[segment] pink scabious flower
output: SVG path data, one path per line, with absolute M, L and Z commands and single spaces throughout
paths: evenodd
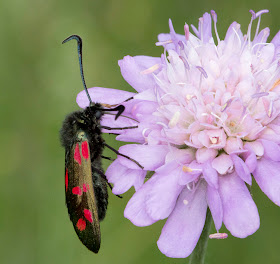
M 113 115 L 105 115 L 102 121 L 103 125 L 117 128 L 138 126 L 134 129 L 114 130 L 117 140 L 136 143 L 120 147 L 119 152 L 136 160 L 145 168 L 142 169 L 129 159 L 119 156 L 109 167 L 106 173 L 109 182 L 114 184 L 113 193 L 122 194 L 134 185 L 136 192 L 127 204 L 124 214 L 136 226 L 147 226 L 163 219 L 167 219 L 157 243 L 160 251 L 169 257 L 182 258 L 189 256 L 197 244 L 204 225 L 207 207 L 210 208 L 217 232 L 223 223 L 234 237 L 244 238 L 254 233 L 259 227 L 260 222 L 257 208 L 246 185 L 252 185 L 252 175 L 262 190 L 275 204 L 280 205 L 280 59 L 280 30 L 271 42 L 267 42 L 269 27 L 259 31 L 261 15 L 269 11 L 263 10 L 256 13 L 250 10 L 252 17 L 246 35 L 242 34 L 240 24 L 233 22 L 229 27 L 223 41 L 217 33 L 217 16 L 215 12 L 205 13 L 199 20 L 198 29 L 192 25 L 193 35 L 185 23 L 183 35 L 176 34 L 169 20 L 170 34 L 159 34 L 156 46 L 163 46 L 164 52 L 160 57 L 138 56 L 127 56 L 118 62 L 125 80 L 135 89 L 136 93 L 105 88 L 95 87 L 88 90 L 94 101 L 110 104 L 124 104 L 125 113 L 115 121 Z M 77 104 L 84 109 L 88 105 L 88 99 L 83 91 L 77 97 Z M 251 25 L 257 19 L 256 33 L 252 34 Z M 212 19 L 214 27 L 216 43 L 212 34 Z

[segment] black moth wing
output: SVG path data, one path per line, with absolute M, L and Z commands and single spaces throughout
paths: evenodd
M 90 250 L 96 253 L 99 251 L 101 239 L 97 202 L 95 196 L 92 178 L 92 173 L 90 155 L 88 145 L 88 140 L 84 140 L 73 145 L 70 154 L 68 164 L 66 168 L 68 171 L 68 187 L 66 183 L 66 202 L 70 219 L 79 238 L 84 245 Z M 83 155 L 87 149 L 87 156 Z
M 108 201 L 107 185 L 106 181 L 100 173 L 104 173 L 101 166 L 101 156 L 103 148 L 103 140 L 101 136 L 100 123 L 101 113 L 96 109 L 100 109 L 100 106 L 96 105 L 87 108 L 83 111 L 74 112 L 65 119 L 61 132 L 61 138 L 62 144 L 65 148 L 66 152 L 65 166 L 66 170 L 65 178 L 66 196 L 66 202 L 70 219 L 78 236 L 81 241 L 87 248 L 95 253 L 99 251 L 101 239 L 100 228 L 99 222 L 105 217 Z

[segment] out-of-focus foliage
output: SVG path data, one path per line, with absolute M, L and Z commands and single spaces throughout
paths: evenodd
M 232 1 L 141 0 L 143 1 L 119 0 L 46 1 L 15 0 L 0 2 L 1 56 L 0 64 L 1 76 L 1 92 L 0 96 L 1 118 L 1 134 L 0 207 L 1 211 L 0 226 L 0 249 L 1 263 L 41 263 L 100 263 L 133 264 L 142 263 L 186 263 L 186 259 L 170 259 L 161 254 L 157 248 L 156 242 L 164 222 L 145 228 L 136 227 L 122 216 L 126 203 L 133 193 L 133 189 L 121 199 L 110 194 L 108 214 L 101 226 L 102 232 L 102 245 L 99 254 L 95 255 L 86 249 L 79 241 L 68 218 L 64 200 L 64 151 L 60 146 L 58 134 L 64 115 L 78 108 L 75 102 L 76 93 L 82 90 L 75 43 L 68 43 L 62 46 L 60 41 L 72 34 L 80 34 L 84 42 L 84 63 L 86 79 L 89 87 L 96 86 L 111 87 L 133 91 L 121 76 L 117 61 L 126 55 L 142 55 L 159 56 L 163 49 L 154 45 L 158 33 L 168 32 L 168 18 L 172 18 L 176 32 L 183 33 L 184 22 L 197 25 L 198 19 L 205 12 L 214 9 L 218 15 L 218 26 L 221 39 L 230 23 L 234 20 L 240 22 L 244 33 L 250 20 L 249 9 L 259 10 L 265 8 L 269 9 L 270 13 L 262 17 L 262 27 L 270 26 L 272 36 L 280 29 L 279 11 L 280 5 L 279 0 L 267 0 L 265 5 L 262 0 Z M 261 228 L 252 236 L 243 240 L 231 237 L 223 241 L 210 241 L 207 256 L 207 263 L 280 263 L 279 249 L 280 237 L 279 221 L 280 217 L 280 209 L 275 205 L 253 184 L 252 192 L 259 209 L 261 220 Z M 113 137 L 105 135 L 106 140 L 116 147 L 121 146 Z M 104 162 L 104 169 L 110 163 Z

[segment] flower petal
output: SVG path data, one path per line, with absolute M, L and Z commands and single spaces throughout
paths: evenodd
M 206 186 L 205 182 L 201 182 L 195 191 L 191 191 L 186 188 L 182 191 L 177 201 L 175 208 L 167 220 L 163 228 L 159 239 L 157 243 L 160 250 L 164 254 L 169 257 L 178 258 L 186 258 L 191 254 L 197 243 L 201 234 L 205 222 L 207 206 L 206 197 Z
M 257 183 L 260 187 L 261 189 L 269 198 L 272 201 L 277 205 L 280 206 L 280 173 L 279 175 L 280 169 L 280 163 L 263 158 L 261 158 L 258 162 L 257 166 L 253 174 Z
M 218 174 L 216 170 L 212 167 L 210 162 L 206 162 L 203 167 L 203 175 L 205 179 L 210 186 L 216 188 L 217 190 L 218 186 Z
M 236 172 L 222 176 L 219 177 L 219 191 L 222 202 L 223 208 L 223 221 L 226 227 L 231 233 L 232 235 L 240 238 L 244 238 L 248 236 L 253 234 L 259 227 L 260 222 L 257 208 L 244 182 L 238 176 Z
M 264 157 L 271 160 L 276 161 L 280 161 L 280 149 L 279 145 L 271 141 L 267 140 L 262 140 L 262 142 L 264 149 Z
M 139 226 L 148 226 L 152 224 L 157 221 L 149 216 L 146 211 L 146 206 L 145 202 L 147 194 L 150 192 L 152 186 L 153 180 L 153 178 L 152 178 L 144 184 L 132 197 L 129 201 L 125 209 L 124 213 L 124 217 L 130 220 L 134 225 Z
M 241 158 L 236 155 L 231 155 L 231 157 L 233 161 L 235 168 L 236 173 L 237 173 L 240 178 L 250 185 L 252 185 L 252 178 L 249 170 L 245 163 Z
M 129 98 L 134 97 L 135 93 L 128 92 L 126 91 L 109 88 L 95 87 L 87 89 L 91 98 L 92 102 L 99 103 L 104 103 L 114 105 L 114 104 L 118 104 L 123 102 Z M 89 106 L 89 101 L 85 91 L 82 91 L 77 95 L 76 100 L 77 104 L 82 108 L 85 108 Z
M 121 194 L 127 191 L 133 186 L 135 187 L 136 191 L 143 185 L 146 173 L 146 171 L 142 170 L 137 170 L 129 169 L 126 167 L 120 164 L 118 160 L 115 160 L 108 168 L 106 172 L 106 177 L 107 175 L 108 182 L 113 183 L 114 185 L 112 192 L 117 195 Z
M 125 56 L 123 59 L 118 62 L 124 79 L 137 91 L 140 92 L 147 89 L 151 89 L 154 87 L 155 83 L 154 79 L 152 74 L 145 74 L 142 72 L 153 66 L 161 63 L 161 59 L 147 56 L 137 56 L 133 57 L 129 56 Z
M 223 211 L 222 204 L 219 192 L 214 188 L 209 185 L 207 187 L 207 199 L 208 205 L 211 211 L 216 230 L 217 230 L 218 232 L 222 225 L 223 215 Z
M 169 216 L 173 209 L 176 203 L 178 197 L 184 187 L 178 184 L 178 179 L 181 172 L 180 167 L 170 173 L 164 175 L 160 174 L 155 174 L 152 176 L 155 181 L 146 198 L 146 210 L 150 217 L 155 220 L 159 220 L 164 219 Z
M 159 167 L 164 164 L 165 158 L 166 155 L 168 151 L 168 147 L 163 145 L 153 146 L 143 145 L 132 144 L 128 145 L 125 145 L 121 147 L 120 146 L 119 152 L 125 155 L 126 155 L 140 163 L 144 168 L 144 170 L 149 170 L 153 171 L 157 169 Z M 121 164 L 129 168 L 134 169 L 141 169 L 139 166 L 132 161 L 124 157 L 120 156 L 118 156 L 118 158 Z
M 223 175 L 230 171 L 232 169 L 233 163 L 229 155 L 223 154 L 222 154 L 216 158 L 212 161 L 212 167 L 217 170 L 218 173 Z

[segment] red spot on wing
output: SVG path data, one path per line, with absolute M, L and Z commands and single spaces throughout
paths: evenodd
M 75 162 L 76 160 L 81 166 L 81 157 L 79 148 L 79 144 L 77 143 L 75 148 L 74 157 Z
M 68 169 L 66 169 L 65 180 L 65 182 L 66 192 L 68 188 Z
M 83 144 L 81 146 L 82 150 L 82 154 L 85 159 L 88 159 L 89 157 L 88 143 L 85 141 L 81 143 Z
M 88 190 L 87 185 L 85 184 L 83 184 L 83 192 L 87 192 Z
M 87 220 L 92 223 L 93 221 L 92 214 L 90 210 L 86 209 L 84 209 L 84 215 Z
M 82 191 L 80 187 L 78 185 L 76 188 L 75 186 L 72 190 L 72 193 L 76 195 L 82 195 Z
M 86 224 L 85 220 L 84 220 L 81 218 L 80 218 L 77 223 L 76 225 L 79 230 L 81 231 L 85 230 L 86 226 Z

